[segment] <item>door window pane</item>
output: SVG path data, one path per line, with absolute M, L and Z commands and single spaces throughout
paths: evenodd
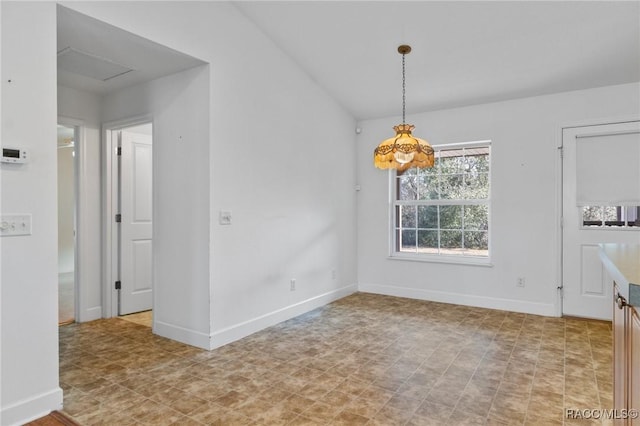
M 629 228 L 640 229 L 640 206 L 581 206 L 582 224 L 582 229 L 613 228 Z

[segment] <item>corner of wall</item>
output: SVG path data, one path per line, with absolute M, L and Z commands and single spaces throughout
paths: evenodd
M 358 291 L 358 285 L 352 284 L 308 299 L 232 326 L 212 333 L 209 349 L 214 349 L 225 345 L 245 337 L 266 328 L 308 312 L 354 293 Z

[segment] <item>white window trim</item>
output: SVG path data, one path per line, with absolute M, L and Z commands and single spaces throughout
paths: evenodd
M 488 248 L 488 256 L 484 257 L 463 255 L 450 255 L 404 252 L 399 252 L 395 250 L 396 245 L 395 218 L 396 179 L 397 177 L 395 170 L 389 170 L 388 177 L 389 191 L 389 219 L 388 223 L 389 235 L 389 254 L 388 259 L 392 260 L 411 261 L 430 263 L 455 264 L 488 267 L 493 267 L 492 258 L 492 195 L 491 191 L 492 187 L 492 174 L 493 168 L 492 161 L 493 155 L 489 155 L 489 194 L 487 199 L 487 203 L 489 211 Z M 442 149 L 472 148 L 483 146 L 492 146 L 491 140 L 483 140 L 479 141 L 434 145 L 432 145 L 435 151 Z M 463 204 L 467 205 L 475 203 L 473 201 L 461 200 L 435 200 L 434 204 L 442 205 Z M 422 205 L 420 201 L 416 201 L 414 205 Z M 402 203 L 412 205 L 411 201 Z

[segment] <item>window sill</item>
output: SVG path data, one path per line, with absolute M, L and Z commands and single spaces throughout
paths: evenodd
M 398 253 L 388 256 L 388 260 L 412 261 L 416 262 L 433 263 L 464 265 L 486 267 L 494 267 L 489 258 L 481 258 L 458 256 L 430 255 L 426 255 L 422 254 L 418 255 L 404 254 L 396 254 Z

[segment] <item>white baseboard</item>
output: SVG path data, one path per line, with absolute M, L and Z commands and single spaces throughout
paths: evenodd
M 157 334 L 157 335 L 181 342 L 189 345 L 208 350 L 210 349 L 210 336 L 206 333 L 201 332 L 160 321 L 154 319 L 153 324 L 153 333 Z
M 383 285 L 367 284 L 360 284 L 357 289 L 362 292 L 379 294 L 437 302 L 454 304 L 501 310 L 546 316 L 557 317 L 557 310 L 554 304 L 545 304 L 518 300 L 497 298 L 436 291 L 412 288 Z
M 5 426 L 22 425 L 49 414 L 55 410 L 62 410 L 63 406 L 63 390 L 59 387 L 52 390 L 1 408 L 0 413 L 0 425 Z
M 95 320 L 103 318 L 102 317 L 102 308 L 101 306 L 97 306 L 95 307 L 89 308 L 84 311 L 85 312 L 80 312 L 79 319 L 78 317 L 78 322 L 86 322 Z
M 354 284 L 337 289 L 269 313 L 230 327 L 217 331 L 212 334 L 210 349 L 214 349 L 240 339 L 263 329 L 307 312 L 357 292 L 357 285 Z

